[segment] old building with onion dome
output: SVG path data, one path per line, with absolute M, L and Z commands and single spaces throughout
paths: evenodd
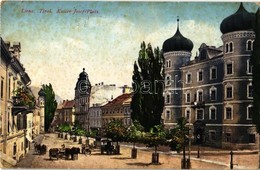
M 252 74 L 252 67 L 250 59 L 252 53 L 255 36 L 253 29 L 255 18 L 255 14 L 247 11 L 241 2 L 236 12 L 227 17 L 220 23 L 221 37 L 223 44 L 220 48 L 202 43 L 195 57 L 191 61 L 191 51 L 193 47 L 192 41 L 182 35 L 178 20 L 177 30 L 174 36 L 166 40 L 163 44 L 163 49 L 165 60 L 165 106 L 162 118 L 166 127 L 171 128 L 177 124 L 177 119 L 181 117 L 186 117 L 194 135 L 195 139 L 194 141 L 202 144 L 225 148 L 241 148 L 253 149 L 257 148 L 258 142 L 258 135 L 256 135 L 256 129 L 252 122 L 252 107 L 253 97 Z
M 89 80 L 88 75 L 85 71 L 85 68 L 83 68 L 83 70 L 79 75 L 78 81 L 77 81 L 75 89 L 75 96 L 74 100 L 75 104 L 74 103 L 75 109 L 75 123 L 79 123 L 84 129 L 89 130 L 88 114 L 89 108 L 90 98 L 91 88 L 91 84 Z

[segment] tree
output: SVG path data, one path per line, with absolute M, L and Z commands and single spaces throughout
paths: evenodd
M 254 91 L 253 96 L 253 121 L 256 126 L 258 134 L 259 132 L 260 134 L 260 88 L 259 90 L 260 84 L 260 71 L 259 73 L 260 67 L 260 26 L 260 8 L 258 8 L 258 10 L 256 13 L 256 17 L 254 30 L 255 32 L 256 38 L 254 42 L 253 52 L 252 55 L 251 59 L 253 66 L 253 87 Z M 260 167 L 260 154 L 259 156 L 259 169 Z M 259 148 L 260 150 L 260 147 Z
M 54 92 L 51 84 L 47 85 L 46 83 L 46 85 L 42 85 L 43 90 L 45 93 L 45 131 L 48 131 L 49 129 L 54 116 L 55 110 L 56 112 L 57 105 L 57 101 L 55 99 L 55 94 Z
M 105 130 L 106 130 L 106 137 L 111 138 L 114 142 L 115 140 L 117 144 L 116 147 L 116 151 L 118 155 L 120 152 L 120 146 L 118 144 L 119 141 L 123 141 L 125 138 L 125 137 L 127 130 L 125 126 L 123 125 L 122 121 L 118 120 L 114 120 L 110 122 L 107 126 Z
M 174 129 L 170 130 L 170 132 L 167 138 L 169 139 L 169 145 L 171 149 L 171 150 L 175 150 L 178 151 L 183 150 L 183 166 L 181 167 L 187 168 L 186 165 L 185 147 L 188 145 L 189 135 L 189 129 L 190 128 L 186 127 L 186 123 L 187 123 L 185 118 L 183 117 L 182 117 L 178 119 L 177 125 Z
M 159 154 L 157 153 L 157 149 L 159 145 L 164 145 L 166 142 L 166 133 L 164 129 L 163 125 L 156 125 L 150 129 L 150 131 L 145 133 L 144 140 L 143 138 L 145 145 L 146 143 L 148 147 L 154 147 L 154 153 L 152 155 L 152 163 L 154 163 L 158 164 L 159 162 Z
M 128 127 L 127 132 L 127 141 L 132 142 L 133 142 L 133 148 L 135 148 L 135 143 L 139 141 L 143 135 L 143 131 L 144 129 L 140 123 L 136 120 Z
M 71 130 L 71 126 L 69 124 L 65 123 L 63 124 L 62 124 L 58 126 L 58 130 L 61 132 L 69 132 Z
M 132 78 L 133 82 L 132 85 L 135 92 L 132 98 L 131 106 L 132 112 L 131 116 L 132 120 L 136 120 L 140 122 L 146 132 L 148 132 L 153 126 L 161 124 L 161 113 L 163 112 L 164 102 L 163 92 L 164 88 L 164 59 L 162 53 L 158 47 L 153 50 L 151 44 L 148 44 L 147 48 L 144 41 L 141 45 L 141 50 L 139 51 L 138 64 L 135 61 L 134 65 L 134 69 Z
M 132 142 L 133 144 L 133 146 L 131 156 L 132 158 L 136 158 L 137 156 L 137 149 L 135 147 L 136 142 L 140 141 L 143 136 L 144 136 L 144 131 L 143 133 L 144 129 L 143 127 L 136 119 L 127 129 L 127 141 Z

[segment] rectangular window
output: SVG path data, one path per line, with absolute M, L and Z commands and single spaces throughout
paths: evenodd
M 187 74 L 186 77 L 187 75 L 186 79 L 186 83 L 191 83 L 191 74 Z
M 170 111 L 168 109 L 166 112 L 166 120 L 170 120 Z
M 216 90 L 211 90 L 211 96 L 210 96 L 212 101 L 215 101 L 216 99 Z
M 229 142 L 228 143 L 232 142 L 231 133 L 225 133 L 225 142 Z
M 216 68 L 212 68 L 211 71 L 211 79 L 216 79 L 217 77 L 217 69 Z
M 232 118 L 232 108 L 228 107 L 226 109 L 226 118 L 227 120 L 231 120 Z
M 202 81 L 203 79 L 203 73 L 204 72 L 200 71 L 198 73 L 198 81 Z
M 171 67 L 171 60 L 168 60 L 166 63 L 166 67 L 169 68 Z
M 248 109 L 247 112 L 247 120 L 252 120 L 253 109 L 252 105 L 250 108 L 250 106 L 246 108 Z
M 216 141 L 216 131 L 209 131 L 209 137 L 210 141 Z
M 188 93 L 186 95 L 186 102 L 189 103 L 191 102 L 191 95 L 192 94 Z
M 186 110 L 186 112 L 185 116 L 186 120 L 189 120 L 190 118 L 190 110 Z
M 232 92 L 232 87 L 227 87 L 226 90 L 226 98 L 232 98 L 233 97 Z
M 248 97 L 251 98 L 253 97 L 253 87 L 254 86 L 250 85 L 248 87 Z
M 216 109 L 214 108 L 213 107 L 210 111 L 210 120 L 216 120 Z
M 232 63 L 228 63 L 230 64 L 227 64 L 227 74 L 232 74 L 233 72 L 232 67 Z
M 249 143 L 255 143 L 256 142 L 255 135 L 256 134 L 249 134 Z
M 1 77 L 1 86 L 0 95 L 1 99 L 3 99 L 4 87 L 4 78 Z
M 249 60 L 248 63 L 248 73 L 252 73 L 253 69 L 253 66 L 251 60 Z
M 166 103 L 169 104 L 170 102 L 170 97 L 169 93 L 166 97 Z
M 204 110 L 197 110 L 197 120 L 203 120 L 204 119 L 204 115 L 202 114 L 204 114 L 203 111 Z
M 199 91 L 201 92 L 198 92 L 198 101 L 202 102 L 203 100 L 203 92 Z

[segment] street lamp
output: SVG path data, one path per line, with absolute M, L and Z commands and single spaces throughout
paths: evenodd
M 188 133 L 189 137 L 189 139 L 188 137 L 189 141 L 188 147 L 189 151 L 188 153 L 187 168 L 190 169 L 191 167 L 190 157 L 191 153 L 191 133 L 190 135 L 191 127 L 191 111 L 189 114 L 189 135 Z

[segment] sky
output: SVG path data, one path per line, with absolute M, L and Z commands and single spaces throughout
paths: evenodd
M 194 57 L 199 47 L 203 43 L 212 46 L 218 47 L 222 45 L 220 26 L 223 19 L 236 12 L 240 2 L 151 2 L 81 1 L 76 2 L 64 1 L 54 2 L 56 1 L 7 1 L 1 3 L 1 35 L 4 40 L 12 42 L 17 41 L 21 43 L 21 56 L 20 60 L 30 77 L 32 86 L 39 86 L 52 83 L 55 93 L 64 99 L 74 99 L 74 89 L 79 75 L 85 67 L 92 85 L 102 82 L 106 84 L 115 84 L 119 86 L 127 85 L 131 86 L 133 67 L 133 63 L 137 60 L 141 42 L 151 43 L 154 48 L 158 46 L 161 50 L 164 41 L 175 34 L 177 25 L 177 16 L 179 16 L 180 22 L 180 33 L 194 42 L 194 47 L 192 51 L 192 57 Z M 256 12 L 259 6 L 254 2 L 247 2 L 243 4 L 247 10 L 251 12 Z

